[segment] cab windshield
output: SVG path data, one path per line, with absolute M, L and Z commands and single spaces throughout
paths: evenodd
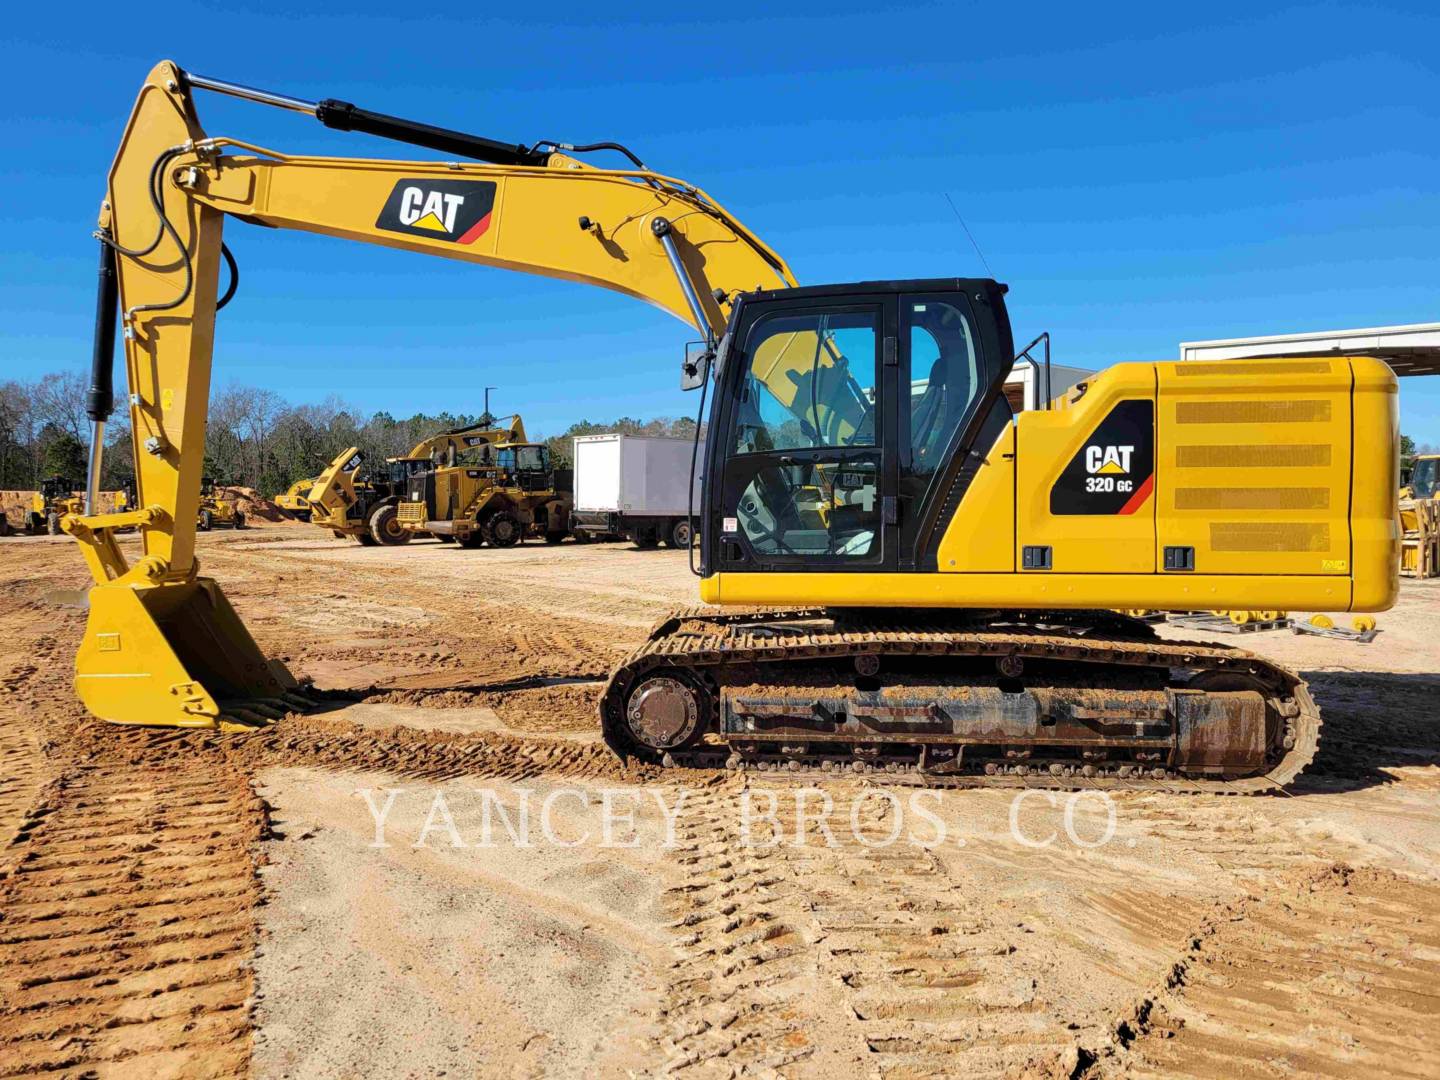
M 1415 499 L 1428 499 L 1435 498 L 1437 493 L 1437 473 L 1440 473 L 1440 458 L 1426 458 L 1416 462 L 1412 473 L 1410 486 Z

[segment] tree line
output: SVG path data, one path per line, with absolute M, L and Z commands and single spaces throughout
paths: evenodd
M 272 390 L 234 384 L 211 395 L 206 437 L 205 473 L 221 484 L 247 486 L 271 498 L 302 478 L 316 475 L 347 447 L 357 446 L 371 463 L 407 453 L 415 444 L 438 433 L 480 422 L 482 414 L 440 412 L 397 418 L 384 410 L 369 415 L 333 396 L 317 404 L 290 404 Z M 77 372 L 58 372 L 30 381 L 0 382 L 0 489 L 36 489 L 44 477 L 61 476 L 83 485 L 91 425 L 84 408 L 88 378 Z M 611 423 L 579 421 L 557 435 L 529 437 L 546 443 L 557 466 L 570 464 L 573 436 L 610 432 L 693 437 L 694 419 L 622 417 Z M 108 419 L 101 488 L 116 489 L 132 475 L 131 436 L 127 410 L 121 407 Z

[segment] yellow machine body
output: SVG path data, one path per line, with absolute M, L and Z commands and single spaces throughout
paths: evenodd
M 211 479 L 203 477 L 197 520 L 197 528 L 201 531 L 207 531 L 217 525 L 238 529 L 245 526 L 245 518 L 236 498 L 227 494 L 222 494 Z
M 287 516 L 304 521 L 310 520 L 312 509 L 306 497 L 320 477 L 303 478 L 295 482 L 284 492 L 277 495 L 274 501 Z
M 702 599 L 721 604 L 1071 609 L 1107 608 L 1169 610 L 1240 608 L 1381 611 L 1394 604 L 1400 536 L 1396 504 L 1398 409 L 1396 378 L 1383 362 L 1364 356 L 1273 361 L 1122 363 L 1104 371 L 1049 410 L 1020 413 L 994 443 L 943 533 L 936 573 L 717 573 L 701 582 Z M 1114 515 L 1052 515 L 1048 496 L 1067 464 L 1096 443 L 1093 436 L 1119 403 L 1131 401 L 1153 402 L 1155 419 L 1154 468 L 1142 477 L 1103 464 L 1093 481 L 1126 483 L 1134 489 L 1133 505 Z M 1166 568 L 1166 548 L 1191 551 L 1192 569 Z M 1049 549 L 1049 568 L 1025 568 L 1025 549 Z

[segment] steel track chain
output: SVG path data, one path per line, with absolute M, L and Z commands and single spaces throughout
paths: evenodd
M 922 616 L 910 630 L 891 620 L 868 630 L 811 630 L 803 624 L 828 619 L 829 613 L 820 608 L 716 610 L 688 607 L 656 623 L 646 642 L 621 661 L 612 673 L 600 701 L 600 719 L 607 744 L 624 758 L 623 713 L 628 690 L 647 674 L 668 668 L 701 671 L 726 665 L 852 657 L 867 653 L 898 656 L 1017 657 L 1024 659 L 1068 661 L 1119 668 L 1148 667 L 1184 668 L 1199 672 L 1240 672 L 1276 687 L 1296 708 L 1290 722 L 1295 744 L 1259 775 L 1235 779 L 1064 776 L 922 772 L 917 768 L 867 773 L 887 783 L 954 788 L 1032 788 L 1067 791 L 1088 789 L 1185 793 L 1259 794 L 1283 788 L 1300 775 L 1316 755 L 1322 721 L 1304 682 L 1294 673 L 1246 650 L 1197 642 L 1175 642 L 1146 637 L 1082 636 L 1031 625 L 1000 630 L 938 629 Z M 775 766 L 770 775 L 807 779 L 837 775 L 816 765 L 822 757 L 791 759 L 775 753 L 755 759 Z M 668 756 L 678 766 L 707 769 L 723 768 L 730 751 L 704 748 Z M 1075 613 L 1054 613 L 1058 621 L 1075 624 Z

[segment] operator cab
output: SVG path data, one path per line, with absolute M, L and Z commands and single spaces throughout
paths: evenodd
M 515 485 L 525 491 L 549 490 L 552 482 L 549 452 L 546 446 L 539 444 L 517 444 L 503 447 L 499 453 L 500 466 L 513 477 Z
M 1413 466 L 1408 484 L 1412 498 L 1422 500 L 1435 498 L 1440 487 L 1440 457 L 1432 456 L 1418 459 Z
M 1013 417 L 1002 386 L 1012 364 L 1013 345 L 1002 285 L 987 279 L 934 279 L 809 287 L 742 294 L 737 300 L 716 363 L 716 392 L 705 450 L 702 572 L 934 570 L 944 523 L 973 477 L 979 459 Z
M 41 497 L 48 503 L 57 501 L 70 497 L 75 488 L 70 480 L 62 477 L 50 477 L 41 481 Z

